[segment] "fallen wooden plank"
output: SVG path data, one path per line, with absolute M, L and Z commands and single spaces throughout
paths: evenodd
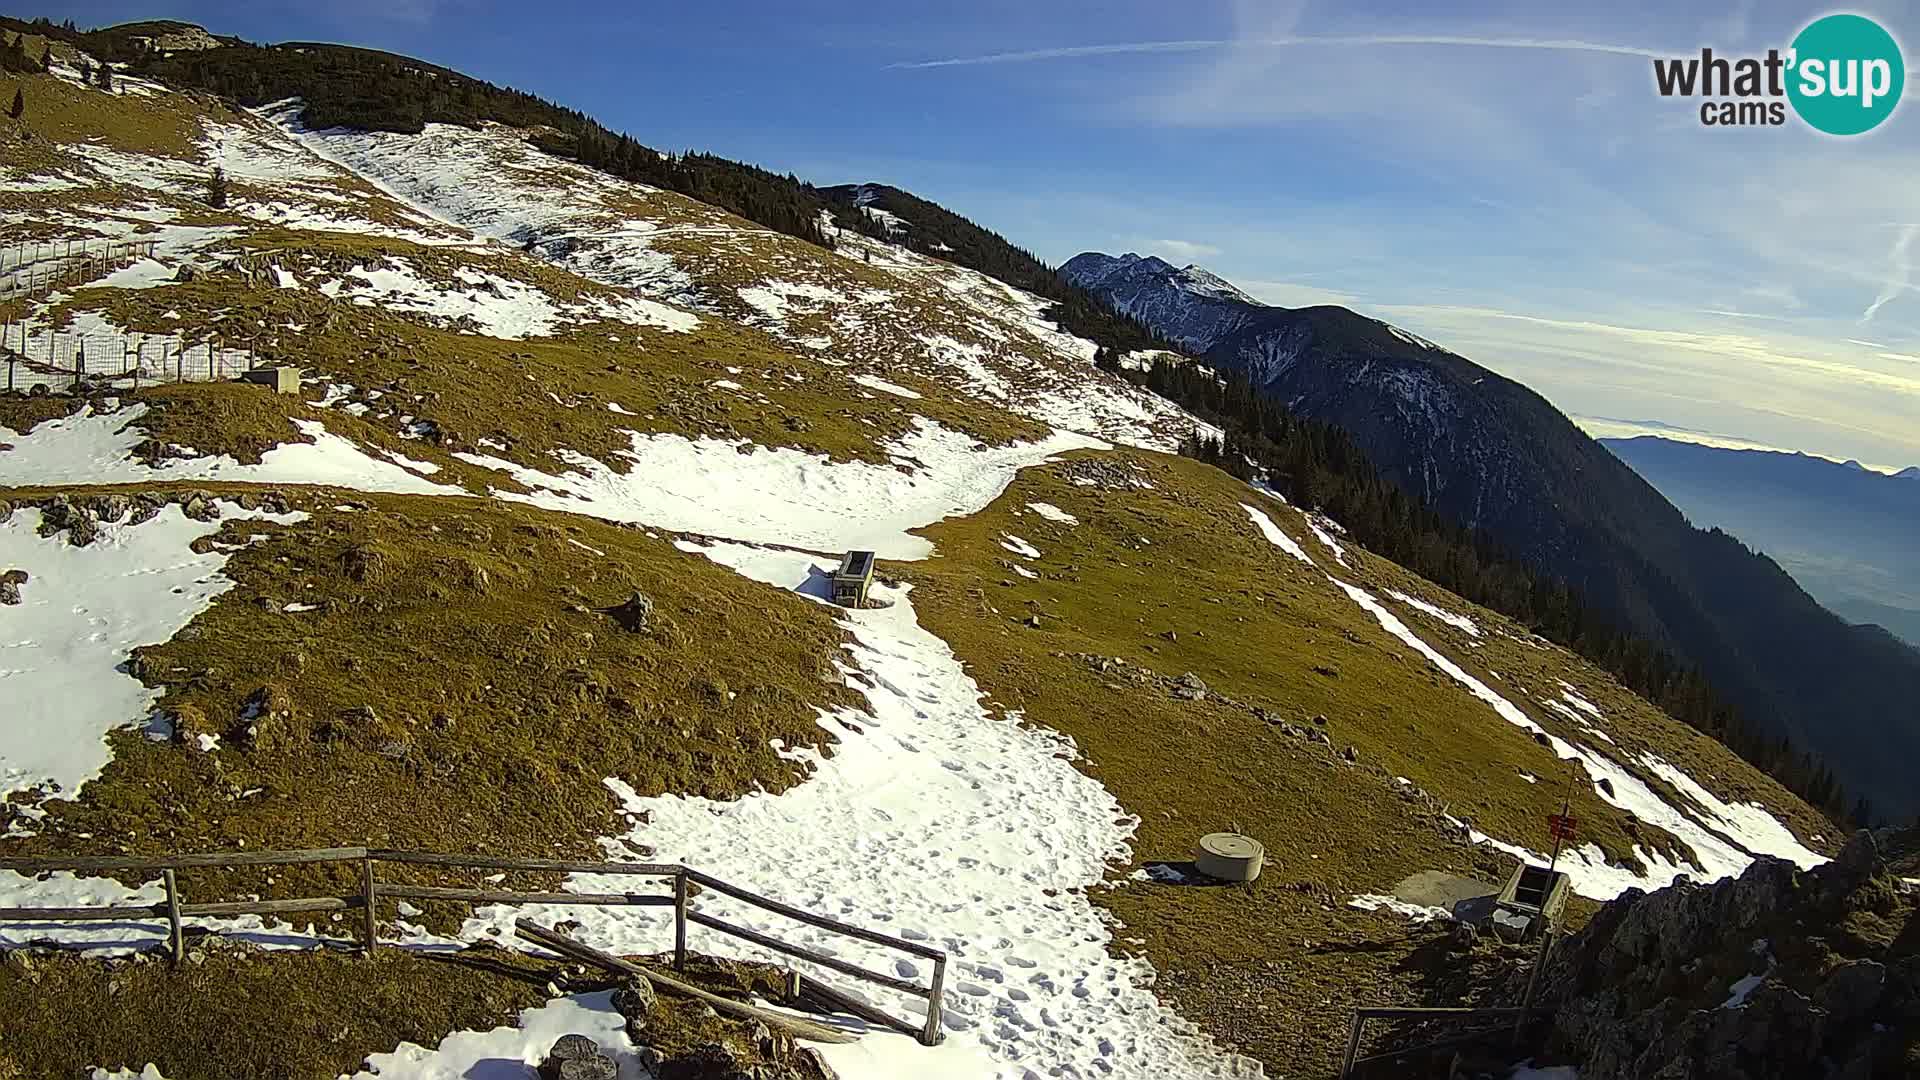
M 670 977 L 646 969 L 624 959 L 591 947 L 525 918 L 515 920 L 516 934 L 522 938 L 571 958 L 588 962 L 622 975 L 644 978 L 657 986 L 701 1000 L 720 1012 L 740 1018 L 759 1021 L 771 1028 L 784 1031 L 798 1039 L 828 1043 L 853 1043 L 858 1037 L 832 1027 L 776 1013 L 728 999 Z

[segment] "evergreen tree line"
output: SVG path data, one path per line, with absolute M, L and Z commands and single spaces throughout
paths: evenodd
M 298 97 L 304 102 L 303 122 L 312 127 L 419 133 L 429 122 L 473 126 L 489 121 L 535 130 L 534 143 L 543 150 L 624 179 L 670 190 L 725 209 L 766 227 L 827 247 L 831 244 L 820 223 L 831 210 L 815 189 L 796 178 L 705 153 L 664 154 L 626 135 L 613 132 L 578 112 L 530 95 L 391 54 L 332 45 L 290 44 L 267 47 L 242 45 L 164 56 L 141 56 L 132 69 L 170 84 L 200 89 L 252 106 Z
M 1345 527 L 1357 543 L 1471 601 L 1508 616 L 1611 673 L 1620 682 L 1677 719 L 1714 738 L 1836 820 L 1871 821 L 1872 809 L 1863 799 L 1852 803 L 1830 769 L 1785 739 L 1756 731 L 1698 670 L 1645 639 L 1623 631 L 1564 582 L 1506 554 L 1486 533 L 1466 530 L 1380 476 L 1364 452 L 1342 428 L 1294 415 L 1280 399 L 1257 390 L 1243 374 L 1221 375 L 1199 364 L 1162 361 L 1143 371 L 1119 371 L 1124 376 L 1222 429 L 1223 437 L 1190 436 L 1180 451 L 1247 481 L 1263 480 L 1294 504 L 1324 513 Z M 1099 359 L 1113 371 L 1112 354 L 1103 350 Z
M 839 204 L 834 219 L 843 228 L 907 247 L 916 252 L 962 265 L 1053 302 L 1046 316 L 1070 333 L 1121 353 L 1142 349 L 1173 349 L 1172 345 L 1133 318 L 1114 311 L 1089 292 L 1060 278 L 1055 268 L 1001 236 L 940 205 L 895 188 L 879 185 L 848 185 L 824 190 Z M 874 206 L 902 219 L 907 226 L 890 234 L 885 223 L 864 212 L 858 205 L 863 187 Z
M 621 178 L 671 190 L 725 209 L 766 227 L 830 248 L 830 238 L 821 226 L 834 208 L 816 189 L 794 177 L 706 153 L 665 154 L 608 129 L 579 112 L 526 93 L 468 77 L 450 70 L 385 52 L 319 43 L 258 46 L 236 41 L 219 48 L 165 54 L 146 48 L 143 40 L 164 27 L 154 24 L 133 24 L 97 31 L 79 31 L 70 24 L 0 20 L 0 26 L 22 29 L 74 44 L 97 58 L 176 87 L 206 91 L 251 107 L 294 98 L 304 101 L 303 121 L 309 126 L 416 134 L 431 122 L 471 126 L 490 121 L 537 131 L 534 142 L 542 149 Z

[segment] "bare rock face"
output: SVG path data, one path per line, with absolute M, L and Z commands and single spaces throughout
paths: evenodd
M 1543 1001 L 1557 1004 L 1548 1049 L 1551 1059 L 1575 1064 L 1583 1080 L 1853 1080 L 1920 1075 L 1920 889 L 1908 883 L 1920 853 L 1920 829 L 1857 833 L 1833 862 L 1806 872 L 1785 861 L 1762 856 L 1742 877 L 1705 887 L 1684 882 L 1648 895 L 1634 889 L 1603 908 L 1587 926 L 1561 944 L 1547 970 Z

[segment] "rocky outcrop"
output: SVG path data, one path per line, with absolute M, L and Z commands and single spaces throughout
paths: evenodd
M 1635 889 L 1605 906 L 1586 927 L 1560 945 L 1546 970 L 1542 1001 L 1556 1003 L 1548 1049 L 1553 1059 L 1575 1063 L 1583 1080 L 1859 1080 L 1920 1075 L 1920 923 L 1913 920 L 1919 891 L 1909 880 L 1920 845 L 1920 831 L 1857 833 L 1835 861 L 1807 873 L 1782 860 L 1762 857 L 1740 877 L 1705 886 L 1683 883 L 1647 895 Z

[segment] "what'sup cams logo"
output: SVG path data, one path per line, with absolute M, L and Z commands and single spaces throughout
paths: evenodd
M 1725 58 L 1704 47 L 1698 57 L 1653 60 L 1655 83 L 1661 97 L 1702 98 L 1698 117 L 1705 126 L 1779 126 L 1787 122 L 1788 109 L 1817 131 L 1838 136 L 1862 134 L 1880 125 L 1892 114 L 1904 91 L 1904 59 L 1898 42 L 1872 19 L 1852 14 L 1834 14 L 1819 18 L 1801 30 L 1787 50 L 1769 49 L 1764 57 Z

